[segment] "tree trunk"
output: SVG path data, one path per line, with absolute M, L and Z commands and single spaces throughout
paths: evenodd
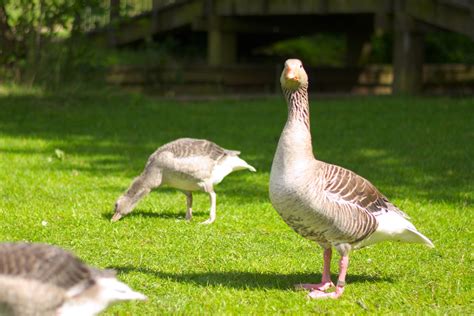
M 0 59 L 3 63 L 7 62 L 8 56 L 14 55 L 15 47 L 15 40 L 10 26 L 8 22 L 8 16 L 5 7 L 6 2 L 2 1 L 0 3 L 0 40 L 1 38 L 0 47 Z
M 29 85 L 33 85 L 35 83 L 36 77 L 40 68 L 41 64 L 43 44 L 42 41 L 42 35 L 41 33 L 44 25 L 45 5 L 44 0 L 40 0 L 38 3 L 39 16 L 38 17 L 38 22 L 36 26 L 32 28 L 33 32 L 31 36 L 30 43 L 28 46 L 27 58 L 28 62 L 28 66 L 26 70 L 26 78 L 25 82 Z

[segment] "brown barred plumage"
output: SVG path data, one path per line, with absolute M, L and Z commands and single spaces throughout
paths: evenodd
M 431 241 L 416 230 L 414 226 L 406 220 L 407 216 L 378 191 L 369 181 L 347 169 L 314 159 L 311 141 L 308 94 L 308 78 L 300 60 L 292 59 L 286 61 L 280 80 L 282 88 L 288 107 L 288 118 L 280 138 L 271 169 L 269 193 L 272 204 L 285 222 L 299 234 L 318 243 L 325 249 L 323 278 L 322 283 L 306 287 L 317 290 L 311 293 L 312 297 L 331 297 L 336 298 L 342 294 L 348 262 L 348 253 L 352 250 L 384 240 L 393 240 L 422 243 L 432 247 Z M 327 288 L 333 285 L 330 279 L 329 268 L 332 247 L 336 248 L 341 255 L 339 280 L 336 292 L 324 293 Z
M 62 288 L 68 289 L 82 282 L 87 282 L 89 286 L 93 284 L 93 279 L 92 275 L 98 271 L 89 267 L 72 254 L 59 248 L 44 244 L 18 243 L 0 243 L 0 275 L 19 276 L 26 279 L 30 279 L 49 283 Z
M 45 244 L 27 243 L 17 242 L 19 243 L 0 243 L 0 315 L 4 316 L 71 315 L 69 314 L 89 316 L 95 315 L 104 309 L 110 304 L 117 301 L 137 299 L 142 300 L 147 298 L 142 294 L 133 291 L 126 285 L 116 279 L 114 271 L 96 269 L 87 265 L 71 253 L 57 247 Z

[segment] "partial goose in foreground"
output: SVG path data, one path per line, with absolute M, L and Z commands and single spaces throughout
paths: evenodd
M 144 170 L 141 175 L 134 179 L 131 185 L 125 193 L 117 199 L 115 206 L 115 212 L 112 218 L 113 223 L 125 215 L 131 212 L 139 200 L 148 194 L 153 189 L 165 184 L 180 190 L 187 196 L 187 203 L 186 220 L 192 220 L 192 191 L 203 191 L 209 194 L 210 200 L 210 218 L 202 224 L 210 224 L 216 220 L 216 195 L 214 191 L 214 186 L 222 181 L 224 177 L 234 171 L 247 169 L 255 173 L 256 169 L 238 157 L 241 152 L 225 149 L 210 141 L 202 139 L 182 138 L 166 144 L 157 149 L 149 158 Z
M 288 118 L 279 141 L 271 169 L 269 193 L 272 204 L 285 222 L 300 235 L 316 242 L 324 249 L 324 264 L 321 284 L 304 284 L 300 286 L 311 291 L 309 296 L 313 298 L 337 298 L 343 293 L 348 265 L 348 255 L 351 250 L 361 248 L 381 241 L 388 240 L 425 244 L 430 247 L 434 247 L 431 241 L 423 235 L 407 220 L 408 216 L 394 205 L 367 180 L 347 169 L 320 161 L 315 159 L 312 148 L 310 128 L 308 94 L 308 78 L 300 60 L 290 59 L 285 62 L 285 66 L 280 79 L 281 85 L 288 107 Z M 341 256 L 339 264 L 339 275 L 335 292 L 324 292 L 335 285 L 330 280 L 330 264 L 333 246 Z
M 97 314 L 114 302 L 129 300 L 145 300 L 146 296 L 133 290 L 115 277 L 115 272 L 111 270 L 100 270 L 88 266 L 72 254 L 60 248 L 46 244 L 26 243 L 0 243 L 0 315 L 28 316 L 33 315 L 78 315 L 85 316 Z

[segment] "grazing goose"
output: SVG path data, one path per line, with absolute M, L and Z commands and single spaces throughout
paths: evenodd
M 186 195 L 187 203 L 186 220 L 192 220 L 192 192 L 200 190 L 209 194 L 210 200 L 210 218 L 202 223 L 209 224 L 216 220 L 216 195 L 213 187 L 222 181 L 225 176 L 234 171 L 247 169 L 255 173 L 256 169 L 238 157 L 241 152 L 225 149 L 210 141 L 202 139 L 182 138 L 166 144 L 157 149 L 149 158 L 144 170 L 141 175 L 135 178 L 128 190 L 116 201 L 114 214 L 111 220 L 115 222 L 125 215 L 131 212 L 139 200 L 149 193 L 153 189 L 165 184 L 180 190 Z
M 146 296 L 131 289 L 125 284 L 116 279 L 114 270 L 99 270 L 88 266 L 70 253 L 54 246 L 45 244 L 25 243 L 0 243 L 0 315 L 26 316 L 31 315 L 96 315 L 113 302 L 128 300 L 145 300 Z
M 288 59 L 285 64 L 280 80 L 282 89 L 288 106 L 288 119 L 281 134 L 271 169 L 269 193 L 272 204 L 285 222 L 300 235 L 316 242 L 324 249 L 324 264 L 321 284 L 302 284 L 301 287 L 311 291 L 309 296 L 313 298 L 337 298 L 343 293 L 348 265 L 348 255 L 350 251 L 385 240 L 390 240 L 424 244 L 430 247 L 434 247 L 431 241 L 420 233 L 407 219 L 407 215 L 396 207 L 367 180 L 351 171 L 341 167 L 316 160 L 313 154 L 311 141 L 308 96 L 308 78 L 300 60 Z M 325 291 L 334 286 L 330 278 L 330 264 L 333 246 L 341 256 L 339 264 L 339 275 L 335 291 L 327 293 Z

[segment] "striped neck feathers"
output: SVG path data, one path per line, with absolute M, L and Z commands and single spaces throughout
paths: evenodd
M 314 159 L 311 137 L 310 126 L 307 85 L 302 85 L 296 90 L 292 90 L 283 88 L 283 92 L 288 106 L 288 118 L 281 138 L 280 143 L 285 150 L 290 150 L 292 157 L 301 157 Z
M 288 88 L 283 88 L 283 92 L 288 106 L 288 123 L 302 123 L 306 127 L 308 131 L 310 130 L 309 107 L 307 85 L 302 85 L 296 90 L 286 89 Z

